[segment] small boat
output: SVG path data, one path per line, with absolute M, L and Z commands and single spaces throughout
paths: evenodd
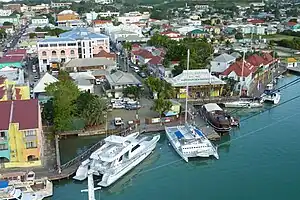
M 47 179 L 48 178 L 35 179 L 35 173 L 32 171 L 28 172 L 17 172 L 4 174 L 0 176 L 0 179 L 8 182 L 8 186 L 11 186 L 17 190 L 20 189 L 22 192 L 22 197 L 31 197 L 28 199 L 35 200 L 41 200 L 45 198 L 49 197 L 53 195 L 53 186 L 52 182 Z
M 189 158 L 196 157 L 204 157 L 209 158 L 207 157 L 213 156 L 217 159 L 219 159 L 219 156 L 217 151 L 217 147 L 212 144 L 202 132 L 194 126 L 191 125 L 187 123 L 185 125 L 169 127 L 165 127 L 166 134 L 168 139 L 172 146 L 175 150 L 182 158 L 184 160 L 187 162 L 189 161 Z
M 261 96 L 261 101 L 259 102 L 264 103 L 271 103 L 276 105 L 277 104 L 278 104 L 281 98 L 280 92 L 279 91 L 275 91 L 273 85 L 274 84 L 268 84 L 264 92 Z
M 222 108 L 221 108 L 215 103 L 207 103 L 209 104 L 204 104 L 201 109 L 201 112 L 203 116 L 207 123 L 215 129 L 215 131 L 220 132 L 229 132 L 231 129 L 231 118 L 228 114 L 224 112 Z
M 82 163 L 81 164 L 76 172 L 76 174 L 73 178 L 77 180 L 85 180 L 88 176 L 88 171 L 92 170 L 94 175 L 101 176 L 101 180 L 97 185 L 104 187 L 108 187 L 136 166 L 146 158 L 155 148 L 157 143 L 160 138 L 160 135 L 150 136 L 140 136 L 138 132 L 136 132 L 125 137 L 121 136 L 112 135 L 104 139 L 105 144 L 97 150 L 91 154 L 90 158 Z
M 239 100 L 241 101 L 228 102 L 224 103 L 224 106 L 227 108 L 258 108 L 263 106 L 264 105 L 259 102 L 249 101 L 245 101 Z

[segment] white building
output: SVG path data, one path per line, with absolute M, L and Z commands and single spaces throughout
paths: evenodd
M 90 24 L 92 21 L 97 19 L 98 15 L 98 13 L 97 13 L 93 11 L 89 13 L 85 13 L 86 19 L 86 21 Z
M 236 58 L 232 56 L 225 53 L 223 54 L 222 54 L 213 59 L 210 63 L 211 63 L 211 72 L 216 73 L 221 73 L 225 71 L 230 65 L 236 61 Z
M 119 17 L 120 13 L 119 12 L 115 12 L 108 11 L 104 12 L 100 12 L 97 14 L 101 17 Z
M 134 12 L 125 13 L 123 16 L 119 16 L 117 19 L 119 23 L 120 22 L 123 24 L 130 24 L 142 21 L 143 20 L 148 20 L 150 17 L 150 13 L 148 12 L 141 13 L 136 11 Z
M 132 24 L 130 25 L 122 24 L 118 26 L 108 25 L 105 29 L 105 34 L 109 36 L 110 38 L 113 37 L 114 37 L 115 40 L 116 38 L 116 37 L 112 35 L 114 34 L 115 36 L 115 32 L 122 31 L 130 32 L 134 33 L 140 37 L 143 37 L 142 30 L 143 29 L 139 27 L 136 25 Z
M 37 26 L 44 26 L 49 24 L 49 21 L 47 17 L 45 16 L 35 16 L 37 17 L 33 17 L 31 21 L 32 25 Z
M 51 2 L 50 7 L 53 8 L 68 7 L 69 7 L 73 4 L 71 2 L 67 2 L 63 3 L 64 2 L 60 2 L 54 3 L 56 2 Z
M 95 3 L 104 4 L 112 4 L 113 2 L 113 0 L 95 0 Z
M 50 9 L 50 5 L 48 4 L 38 4 L 40 5 L 31 6 L 30 9 L 32 11 L 49 10 Z
M 0 9 L 0 16 L 8 16 L 12 14 L 12 10 L 10 10 Z
M 97 54 L 104 49 L 106 52 L 110 52 L 109 43 L 109 37 L 105 35 L 93 33 L 84 28 L 77 28 L 70 31 L 66 32 L 59 35 L 59 37 L 53 37 L 42 40 L 38 42 L 38 55 L 40 71 L 42 72 L 54 67 L 59 63 L 63 62 L 64 63 L 76 58 L 93 58 L 93 54 Z

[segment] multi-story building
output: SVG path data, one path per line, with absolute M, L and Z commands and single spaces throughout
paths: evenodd
M 108 11 L 104 12 L 100 12 L 97 14 L 101 17 L 117 17 L 121 14 L 119 12 L 115 12 Z
M 3 9 L 0 9 L 0 16 L 8 16 L 12 14 L 12 10 L 8 9 L 7 10 Z
M 95 3 L 104 4 L 111 4 L 115 1 L 111 0 L 95 0 Z
M 70 2 L 51 2 L 50 7 L 53 8 L 68 7 L 69 7 L 73 4 Z
M 9 22 L 14 24 L 15 25 L 19 25 L 20 21 L 18 16 L 0 16 L 0 24 L 3 24 L 5 22 Z
M 32 25 L 37 26 L 48 25 L 49 23 L 49 21 L 47 17 L 45 16 L 38 16 L 34 17 L 31 19 Z
M 0 108 L 1 112 L 0 119 L 0 161 L 1 167 L 7 168 L 20 167 L 29 167 L 38 166 L 42 165 L 41 158 L 42 160 L 42 128 L 40 107 L 37 99 L 31 99 L 29 100 L 24 100 L 6 101 L 0 102 Z M 30 112 L 30 115 L 25 114 Z
M 3 7 L 3 9 L 8 10 L 8 9 L 14 11 L 21 12 L 21 4 L 4 4 Z
M 142 13 L 135 11 L 137 12 L 133 12 L 125 13 L 124 16 L 120 16 L 117 18 L 119 22 L 123 23 L 124 24 L 130 24 L 139 22 L 143 20 L 147 20 L 151 17 L 150 16 L 149 12 L 146 12 Z
M 67 27 L 77 27 L 84 26 L 84 24 L 80 19 L 80 15 L 77 13 L 71 10 L 65 10 L 56 15 L 57 19 L 57 24 L 58 26 Z
M 93 33 L 84 28 L 77 28 L 67 32 L 63 33 L 59 35 L 59 37 L 45 39 L 38 42 L 38 54 L 40 71 L 43 72 L 55 68 L 57 65 L 57 63 L 64 63 L 76 58 L 93 58 L 93 54 L 98 54 L 101 50 L 105 50 L 106 52 L 110 52 L 109 43 L 109 37 L 105 35 Z

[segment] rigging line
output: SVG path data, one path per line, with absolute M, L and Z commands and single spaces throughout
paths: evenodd
M 278 88 L 273 90 L 274 91 L 287 89 L 288 88 L 299 83 L 300 83 L 300 78 L 298 78 L 294 80 L 289 82 L 289 83 L 286 84 Z M 236 108 L 238 109 L 235 109 L 229 112 L 228 114 L 233 114 L 239 111 L 240 109 L 241 108 Z M 249 106 L 245 105 L 244 108 L 246 108 Z
M 257 129 L 248 133 L 246 133 L 229 141 L 223 142 L 216 146 L 220 147 L 226 144 L 231 143 L 238 140 L 248 136 L 265 129 L 277 124 L 279 123 L 277 122 L 281 122 L 293 117 L 300 114 L 300 113 L 295 113 L 297 114 L 290 115 L 275 121 L 276 122 L 274 122 L 263 127 Z M 174 161 L 163 164 L 153 168 L 151 168 L 147 170 L 143 171 L 139 173 L 137 173 L 137 175 L 142 174 L 148 172 L 154 171 L 161 168 L 168 166 L 183 160 L 184 159 L 180 158 Z M 207 162 L 207 160 L 203 160 L 196 163 L 202 163 Z
M 266 113 L 264 112 L 269 111 L 282 105 L 290 102 L 296 99 L 300 98 L 300 95 L 298 95 L 281 103 L 273 106 L 264 110 L 260 112 L 254 113 L 256 114 L 250 115 L 251 116 L 245 118 L 239 121 L 242 122 L 243 122 L 252 118 L 261 114 Z M 194 126 L 199 129 L 200 128 L 210 126 L 207 124 L 200 126 Z M 182 133 L 183 136 L 189 134 L 187 133 Z M 170 141 L 173 141 L 177 138 L 175 138 Z M 204 133 L 205 137 L 208 137 L 205 135 Z
M 250 132 L 242 135 L 233 139 L 229 141 L 224 142 L 218 145 L 217 146 L 219 147 L 224 145 L 225 144 L 230 143 L 237 140 L 253 134 L 254 133 L 255 133 L 270 127 L 276 124 L 278 124 L 278 122 L 281 122 L 291 118 L 295 116 L 300 114 L 300 113 L 295 113 L 295 114 L 284 117 L 278 120 L 276 120 L 273 122 L 265 126 Z

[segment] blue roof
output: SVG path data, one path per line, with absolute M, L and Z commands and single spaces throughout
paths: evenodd
M 204 137 L 204 135 L 200 130 L 195 128 L 196 129 L 194 129 L 197 134 L 202 137 Z
M 178 139 L 184 138 L 183 134 L 182 134 L 179 130 L 175 132 L 175 136 L 176 135 Z
M 0 181 L 0 189 L 8 187 L 8 181 Z
M 66 32 L 60 34 L 59 37 L 75 39 L 76 41 L 76 39 L 93 38 L 108 38 L 108 36 L 107 35 L 94 33 L 89 31 L 85 28 L 76 28 L 70 31 Z
M 71 38 L 65 37 L 49 37 L 51 38 L 47 38 L 40 41 L 41 42 L 73 42 L 77 40 Z

